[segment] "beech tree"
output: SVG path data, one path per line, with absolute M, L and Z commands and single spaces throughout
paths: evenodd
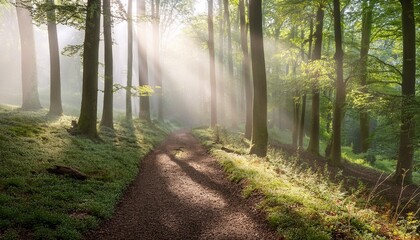
M 217 114 L 219 124 L 225 124 L 226 122 L 225 96 L 225 88 L 226 84 L 224 70 L 225 66 L 224 66 L 225 36 L 225 32 L 224 9 L 223 0 L 218 0 L 219 11 L 219 15 L 218 17 L 219 21 L 218 23 L 219 27 L 218 42 L 218 58 L 217 65 L 218 69 L 217 78 L 217 100 L 218 116 Z
M 320 92 L 319 85 L 315 76 L 313 83 L 312 98 L 312 105 L 310 131 L 310 138 L 308 147 L 308 151 L 316 155 L 320 155 L 319 147 L 320 143 Z M 318 7 L 316 17 L 314 39 L 315 37 L 314 49 L 311 57 L 311 61 L 321 60 L 322 43 L 323 37 L 324 11 L 324 4 L 321 2 Z
M 362 32 L 360 54 L 360 84 L 362 94 L 367 92 L 368 66 L 368 55 L 370 47 L 371 35 L 372 24 L 373 18 L 373 8 L 376 0 L 363 0 L 362 6 L 363 10 L 362 21 Z M 361 152 L 366 153 L 369 148 L 369 138 L 370 134 L 369 123 L 369 117 L 366 109 L 362 109 L 360 113 L 360 134 Z
M 131 94 L 132 86 L 133 64 L 133 17 L 132 0 L 128 0 L 127 15 L 127 76 L 126 97 L 126 119 L 129 121 L 133 120 L 132 119 L 132 92 Z
M 305 135 L 305 129 L 306 111 L 307 95 L 305 92 L 302 97 L 302 104 L 299 128 L 299 147 L 303 149 L 303 142 Z M 308 53 L 307 60 L 306 62 L 310 61 L 312 54 L 313 34 L 313 28 L 314 28 L 313 24 L 313 20 L 312 16 L 310 16 L 309 23 L 310 27 L 308 41 Z M 302 61 L 305 61 L 305 54 L 303 44 L 304 46 L 304 42 L 303 42 L 301 47 Z M 303 30 L 301 38 L 302 38 L 303 40 L 304 36 Z
M 250 154 L 255 154 L 260 157 L 265 157 L 267 153 L 268 136 L 267 123 L 267 88 L 265 66 L 264 46 L 263 42 L 262 19 L 262 4 L 260 0 L 250 0 L 249 5 L 249 19 L 251 39 L 251 53 L 252 69 L 254 89 L 253 108 L 253 121 L 252 136 Z
M 141 88 L 149 86 L 148 62 L 148 56 L 147 35 L 146 33 L 147 29 L 145 21 L 146 13 L 146 0 L 138 0 L 138 10 L 139 22 L 137 30 L 138 46 L 139 80 L 140 92 L 143 92 Z M 140 109 L 139 118 L 147 121 L 151 121 L 150 110 L 150 102 L 149 95 L 144 93 L 140 93 Z
M 154 62 L 153 60 L 154 66 L 153 65 L 154 71 L 153 70 L 155 83 L 158 87 L 157 92 L 158 108 L 157 112 L 158 120 L 163 121 L 163 88 L 161 72 L 160 59 L 160 0 L 151 0 L 152 12 L 153 35 Z
M 228 69 L 229 77 L 231 85 L 230 90 L 230 94 L 231 123 L 231 127 L 236 128 L 238 123 L 236 110 L 237 110 L 236 92 L 234 76 L 234 68 L 233 64 L 232 47 L 232 35 L 231 22 L 229 8 L 229 1 L 227 0 L 223 0 L 224 8 L 224 18 L 226 22 L 226 26 L 227 40 L 228 38 L 227 45 L 227 57 Z
M 112 47 L 113 43 L 112 36 L 112 21 L 110 0 L 103 0 L 103 18 L 104 40 L 104 49 L 105 47 L 104 56 L 105 60 L 104 89 L 103 110 L 102 114 L 101 125 L 109 128 L 113 128 L 113 52 Z
M 47 13 L 47 23 L 49 44 L 50 62 L 50 106 L 48 114 L 54 116 L 58 116 L 62 115 L 63 111 L 62 105 L 61 94 L 60 57 L 58 41 L 56 21 L 56 17 L 54 0 L 48 0 L 48 4 L 50 5 L 50 9 Z
M 208 43 L 209 55 L 210 77 L 211 99 L 211 127 L 215 127 L 217 123 L 217 102 L 216 89 L 215 68 L 215 60 L 214 39 L 214 34 L 213 13 L 213 0 L 208 0 Z
M 81 110 L 77 128 L 78 133 L 87 135 L 91 137 L 97 137 L 97 102 L 98 80 L 98 62 L 99 46 L 100 24 L 100 20 L 101 0 L 88 0 L 87 5 L 85 35 L 83 47 L 84 54 L 83 55 L 83 82 L 82 95 Z
M 17 18 L 18 22 L 20 38 L 21 54 L 21 66 L 22 88 L 22 110 L 37 110 L 42 107 L 39 100 L 37 77 L 36 56 L 34 36 L 32 22 L 32 18 L 30 13 L 23 5 L 22 0 L 17 0 L 16 5 Z
M 245 97 L 246 111 L 245 132 L 245 138 L 250 140 L 252 136 L 252 85 L 250 73 L 250 62 L 248 48 L 248 29 L 246 21 L 245 7 L 244 0 L 239 0 L 240 25 L 241 35 L 241 49 L 243 54 L 242 63 L 242 75 L 244 83 L 245 91 Z
M 414 5 L 413 0 L 400 0 L 402 8 L 402 12 L 401 16 L 402 22 L 403 48 L 403 69 L 402 86 L 401 90 L 402 94 L 401 117 L 401 123 L 399 149 L 397 165 L 395 173 L 395 180 L 400 183 L 403 180 L 407 182 L 412 182 L 414 147 L 415 123 L 415 114 L 414 110 L 416 106 L 415 96 L 416 72 L 416 35 Z
M 336 74 L 336 89 L 335 100 L 333 110 L 333 121 L 332 146 L 331 150 L 330 163 L 337 166 L 341 164 L 341 137 L 342 121 L 344 112 L 345 100 L 345 85 L 343 73 L 343 63 L 344 53 L 342 47 L 342 34 L 341 19 L 341 15 L 340 0 L 333 0 L 334 29 L 335 49 Z

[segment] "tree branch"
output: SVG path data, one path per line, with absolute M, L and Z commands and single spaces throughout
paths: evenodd
M 387 63 L 379 58 L 373 55 L 369 54 L 368 56 L 373 58 L 377 61 L 381 63 L 386 66 L 387 66 L 392 69 L 400 75 L 402 79 L 403 74 L 402 73 L 398 68 L 391 64 Z

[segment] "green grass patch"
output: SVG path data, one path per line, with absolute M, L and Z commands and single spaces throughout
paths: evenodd
M 367 161 L 367 154 L 357 154 L 353 152 L 351 147 L 343 146 L 342 149 L 342 157 L 349 162 L 356 164 L 361 165 L 365 167 L 370 168 L 381 171 L 388 175 L 392 174 L 395 172 L 397 161 L 386 157 L 381 155 L 375 155 L 375 161 L 371 162 Z M 419 167 L 413 171 L 413 183 L 419 185 L 420 185 L 420 176 Z
M 136 120 L 132 123 L 120 122 L 115 124 L 115 130 L 103 128 L 99 131 L 100 140 L 94 140 L 81 136 L 72 136 L 67 131 L 75 117 L 65 116 L 54 118 L 46 117 L 47 111 L 31 112 L 23 112 L 12 107 L 0 105 L 0 239 L 80 239 L 84 231 L 96 227 L 100 221 L 110 217 L 114 210 L 114 206 L 127 186 L 137 175 L 140 161 L 149 151 L 167 135 L 170 129 L 162 124 L 153 124 Z M 69 177 L 50 174 L 45 170 L 56 165 L 64 165 L 78 170 L 89 176 L 86 181 L 75 180 Z
M 269 149 L 268 158 L 263 159 L 248 155 L 238 155 L 220 150 L 221 145 L 233 143 L 220 141 L 220 134 L 209 129 L 195 129 L 194 133 L 209 149 L 212 154 L 222 165 L 232 181 L 244 183 L 243 195 L 247 197 L 256 192 L 265 196 L 259 206 L 266 212 L 269 223 L 283 236 L 287 239 L 413 239 L 419 237 L 415 232 L 415 228 L 404 226 L 400 222 L 396 224 L 391 223 L 388 216 L 373 210 L 365 205 L 365 201 L 355 194 L 344 191 L 340 183 L 329 180 L 325 171 L 315 172 L 302 166 L 294 159 L 277 150 Z M 235 148 L 242 148 L 244 152 L 248 147 L 246 143 L 235 139 Z M 238 137 L 240 135 L 234 134 L 225 139 Z

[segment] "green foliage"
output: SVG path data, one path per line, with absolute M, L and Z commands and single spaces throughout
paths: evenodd
M 163 125 L 155 125 L 137 120 L 132 123 L 122 122 L 115 124 L 115 131 L 101 127 L 99 134 L 101 141 L 94 141 L 88 138 L 70 135 L 65 129 L 71 127 L 71 121 L 75 118 L 68 116 L 57 118 L 50 118 L 45 116 L 47 112 L 23 112 L 11 107 L 0 106 L 0 166 L 0 176 L 0 232 L 4 239 L 23 239 L 27 234 L 32 235 L 34 239 L 80 239 L 84 231 L 96 227 L 101 220 L 109 218 L 114 210 L 114 206 L 126 187 L 134 178 L 138 172 L 139 160 L 144 156 L 168 133 L 168 128 Z M 79 170 L 87 175 L 88 179 L 84 181 L 75 180 L 67 177 L 50 174 L 45 170 L 55 165 L 62 165 L 71 167 Z
M 322 60 L 317 60 L 302 64 L 302 71 L 304 74 L 304 78 L 310 80 L 308 83 L 308 89 L 312 89 L 316 87 L 322 91 L 332 90 L 334 86 L 334 80 L 335 64 L 333 59 L 320 59 Z M 315 82 L 315 87 L 314 85 Z
M 131 95 L 134 97 L 147 96 L 151 96 L 155 93 L 155 89 L 159 89 L 162 87 L 160 86 L 156 86 L 144 85 L 142 86 L 135 86 L 131 87 Z M 113 91 L 116 92 L 120 90 L 125 90 L 125 92 L 128 88 L 127 87 L 120 84 L 114 84 L 114 88 Z
M 286 155 L 279 151 L 271 149 L 267 159 L 262 159 L 247 155 L 238 155 L 220 150 L 220 145 L 206 144 L 212 154 L 222 165 L 232 181 L 246 183 L 243 192 L 245 197 L 255 194 L 263 194 L 263 199 L 259 205 L 268 215 L 268 221 L 282 235 L 287 239 L 407 239 L 419 237 L 413 230 L 415 219 L 409 217 L 399 225 L 395 225 L 388 221 L 388 217 L 365 207 L 364 199 L 359 199 L 357 195 L 342 190 L 341 184 L 328 180 L 328 172 L 322 171 L 314 171 L 298 163 L 296 157 Z M 202 142 L 215 142 L 217 133 L 209 129 L 195 129 L 194 133 Z M 247 148 L 246 144 L 234 144 L 238 148 Z M 240 138 L 237 134 L 228 134 L 230 138 Z M 223 145 L 231 142 L 219 142 Z M 235 142 L 242 142 L 238 139 Z
M 55 21 L 57 24 L 61 24 L 73 27 L 80 30 L 84 28 L 85 23 L 86 5 L 86 1 L 80 0 L 76 0 L 56 1 L 54 5 L 51 5 L 48 1 L 42 0 L 20 0 L 17 6 L 25 8 L 30 11 L 35 24 L 42 25 L 47 23 L 47 12 L 54 10 L 56 11 L 56 17 Z
M 61 53 L 63 55 L 68 57 L 72 57 L 77 55 L 82 56 L 83 54 L 83 44 L 78 44 L 80 45 L 68 45 L 64 47 Z

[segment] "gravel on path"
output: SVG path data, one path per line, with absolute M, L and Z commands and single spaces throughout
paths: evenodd
M 206 151 L 190 133 L 184 132 L 178 132 L 172 134 L 142 161 L 138 176 L 128 188 L 117 206 L 113 217 L 109 220 L 104 222 L 98 229 L 87 234 L 86 239 L 150 240 L 165 239 L 256 239 L 281 239 L 268 224 L 260 210 L 255 208 L 255 199 L 244 199 L 241 195 L 241 187 L 237 184 L 231 183 L 218 163 Z

